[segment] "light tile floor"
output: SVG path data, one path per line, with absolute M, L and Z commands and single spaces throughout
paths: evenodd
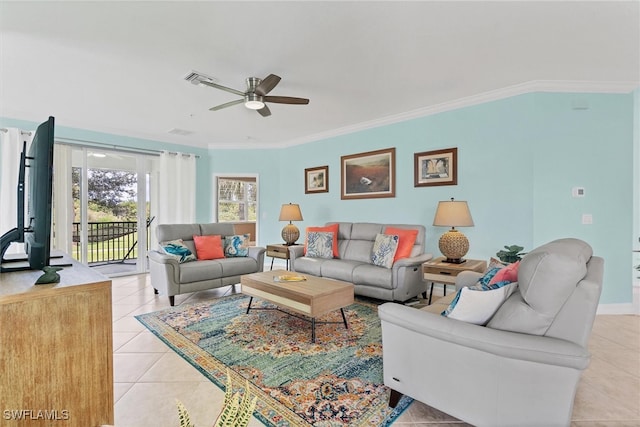
M 210 426 L 221 409 L 223 392 L 139 323 L 134 315 L 160 310 L 169 306 L 167 298 L 154 294 L 147 274 L 113 278 L 113 310 L 115 421 L 115 427 L 179 427 L 175 401 L 180 400 L 189 411 L 193 422 L 199 427 Z M 589 346 L 592 356 L 591 365 L 583 374 L 575 400 L 572 427 L 623 427 L 640 426 L 640 316 L 609 316 L 597 316 Z M 414 402 L 394 424 L 401 426 L 461 426 L 465 424 L 419 402 Z M 176 296 L 176 304 L 208 300 L 238 291 L 239 284 L 235 290 L 231 287 L 180 296 Z M 259 421 L 253 418 L 249 426 L 262 426 Z

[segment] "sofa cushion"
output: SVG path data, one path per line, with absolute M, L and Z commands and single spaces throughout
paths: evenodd
M 307 252 L 307 245 L 308 237 L 309 233 L 314 232 L 323 232 L 332 233 L 333 235 L 332 245 L 333 257 L 339 257 L 338 241 L 339 223 L 330 224 L 322 227 L 306 227 L 306 235 L 304 251 L 305 255 Z
M 223 258 L 225 257 L 222 243 L 222 239 L 220 235 L 208 235 L 204 236 L 194 235 L 193 238 L 196 251 L 196 256 L 198 260 L 209 260 Z
M 225 236 L 224 241 L 224 253 L 226 257 L 248 257 L 248 249 L 250 241 L 250 234 L 243 234 L 241 235 L 237 235 Z
M 156 236 L 158 242 L 165 242 L 179 239 L 186 240 L 192 240 L 192 235 L 202 235 L 200 225 L 196 224 L 159 224 L 156 228 Z M 218 234 L 216 233 L 206 233 L 209 234 Z
M 175 259 L 180 263 L 184 263 L 192 261 L 196 261 L 196 257 L 193 253 L 184 243 L 182 239 L 178 239 L 160 243 L 160 246 L 163 252 L 168 255 Z
M 187 263 L 182 265 L 180 269 L 180 283 L 190 283 L 213 279 L 222 277 L 223 272 L 222 267 L 221 260 L 204 260 L 200 261 Z
M 223 277 L 239 276 L 245 274 L 250 274 L 258 271 L 258 265 L 257 261 L 253 258 L 249 257 L 237 257 L 233 258 L 228 258 L 219 261 L 222 268 L 222 273 Z
M 200 229 L 200 235 L 215 235 L 228 236 L 236 234 L 235 228 L 234 224 L 230 223 L 207 223 L 199 225 Z
M 406 229 L 395 227 L 387 226 L 384 231 L 385 234 L 398 235 L 399 237 L 399 241 L 398 248 L 394 257 L 394 261 L 397 261 L 399 259 L 410 257 L 414 245 L 418 234 L 418 229 Z
M 358 266 L 367 263 L 352 260 L 333 259 L 324 261 L 321 266 L 321 276 L 349 282 L 353 282 L 353 270 Z
M 388 269 L 392 267 L 394 261 L 394 257 L 398 249 L 399 237 L 398 235 L 383 234 L 379 233 L 377 235 L 372 249 L 371 260 L 374 265 L 386 268 Z
M 333 259 L 333 242 L 335 233 L 329 232 L 309 232 L 307 235 L 307 255 L 305 256 L 316 258 L 322 258 Z
M 392 280 L 392 270 L 390 269 L 369 264 L 356 265 L 353 270 L 352 275 L 352 282 L 357 285 L 370 285 L 386 289 L 393 289 Z
M 587 270 L 587 263 L 592 255 L 592 249 L 587 243 L 577 239 L 568 238 L 554 241 L 539 247 L 530 252 L 521 259 L 518 271 L 519 292 L 513 294 L 497 312 L 487 326 L 492 328 L 537 335 L 544 335 L 560 310 L 574 291 L 579 282 L 585 277 Z
M 327 259 L 306 257 L 296 258 L 295 265 L 295 271 L 304 273 L 316 276 L 321 276 L 321 267 L 324 262 L 328 261 Z
M 491 285 L 477 285 L 460 289 L 446 310 L 441 313 L 443 316 L 479 325 L 485 325 L 492 317 L 504 302 L 515 290 L 517 286 L 517 282 L 512 283 L 504 281 Z

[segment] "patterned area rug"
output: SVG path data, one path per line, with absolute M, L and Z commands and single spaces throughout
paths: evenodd
M 235 295 L 210 302 L 174 307 L 157 312 L 136 316 L 144 325 L 224 391 L 226 380 L 226 368 L 230 368 L 234 388 L 243 391 L 246 377 L 250 381 L 250 393 L 259 397 L 254 415 L 267 426 L 333 426 L 338 425 L 361 426 L 389 426 L 408 406 L 413 400 L 404 396 L 395 410 L 387 406 L 390 389 L 383 385 L 381 330 L 376 305 L 359 301 L 344 309 L 350 328 L 345 328 L 339 310 L 317 320 L 337 323 L 316 325 L 316 343 L 311 343 L 310 323 L 276 310 L 253 310 L 253 308 L 273 308 L 271 304 L 254 299 L 250 313 L 246 314 L 249 298 L 242 295 Z

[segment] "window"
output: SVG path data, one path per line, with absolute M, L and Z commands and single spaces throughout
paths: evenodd
M 217 212 L 217 218 L 218 222 L 256 222 L 257 183 L 255 178 L 247 177 L 219 177 L 217 180 L 217 191 L 218 195 Z

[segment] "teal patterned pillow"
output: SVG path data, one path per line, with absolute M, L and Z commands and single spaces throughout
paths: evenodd
M 334 233 L 330 232 L 309 232 L 307 235 L 307 252 L 305 256 L 317 258 L 326 258 L 330 259 L 333 258 L 333 239 Z
M 196 256 L 185 246 L 182 239 L 172 240 L 173 241 L 162 242 L 160 246 L 164 253 L 176 259 L 179 263 L 183 263 L 197 260 Z
M 249 250 L 250 234 L 244 234 L 242 235 L 236 235 L 226 236 L 224 239 L 224 251 L 225 257 L 247 257 Z
M 394 257 L 398 247 L 399 237 L 398 235 L 377 234 L 372 251 L 372 261 L 374 265 L 381 266 L 387 268 L 391 268 L 394 261 Z

